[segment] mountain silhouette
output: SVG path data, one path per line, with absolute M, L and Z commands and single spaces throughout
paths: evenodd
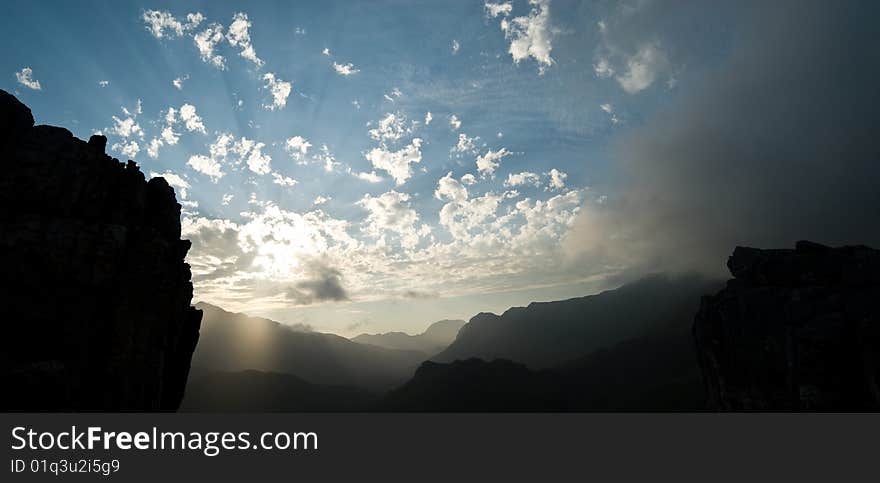
M 422 352 L 387 349 L 376 346 L 356 343 L 337 335 L 315 332 L 304 326 L 289 326 L 267 319 L 229 312 L 207 303 L 197 303 L 197 307 L 204 312 L 200 342 L 193 356 L 193 366 L 202 371 L 221 372 L 235 372 L 250 370 L 293 375 L 312 384 L 335 386 L 347 386 L 376 391 L 387 390 L 406 381 L 425 358 Z
M 181 239 L 180 206 L 170 185 L 161 176 L 147 181 L 135 162 L 123 163 L 105 154 L 106 137 L 97 135 L 84 142 L 62 127 L 35 125 L 31 110 L 7 92 L 0 90 L 0 159 L 4 170 L 0 180 L 0 304 L 5 322 L 0 361 L 4 393 L 0 409 L 34 411 L 174 411 L 180 404 L 190 367 L 190 359 L 198 339 L 201 313 L 189 305 L 193 294 L 190 267 L 183 261 L 191 243 Z
M 589 296 L 560 301 L 532 303 L 525 307 L 514 307 L 504 312 L 501 316 L 489 313 L 478 314 L 462 327 L 455 341 L 445 350 L 430 359 L 436 362 L 449 362 L 473 358 L 488 360 L 506 359 L 522 363 L 534 369 L 550 368 L 624 341 L 649 333 L 655 329 L 682 320 L 691 321 L 699 306 L 700 297 L 717 289 L 721 283 L 694 276 L 679 276 L 653 275 L 615 289 Z
M 422 352 L 427 358 L 436 354 L 448 347 L 455 339 L 461 327 L 466 323 L 462 320 L 443 320 L 431 324 L 422 334 L 412 335 L 402 332 L 391 332 L 380 334 L 361 334 L 351 339 L 355 342 L 392 349 L 416 351 Z

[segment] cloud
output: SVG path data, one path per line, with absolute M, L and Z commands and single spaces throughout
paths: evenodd
M 284 176 L 277 172 L 272 172 L 273 183 L 283 186 L 291 187 L 299 183 L 298 181 L 292 178 Z
M 106 87 L 111 83 L 107 80 L 100 80 L 97 84 L 101 87 Z
M 331 56 L 329 48 L 326 48 L 326 47 L 322 50 L 322 54 L 326 56 Z
M 479 136 L 469 137 L 464 133 L 460 133 L 457 144 L 450 149 L 451 152 L 462 154 L 476 154 L 479 149 L 477 145 L 480 139 Z
M 461 126 L 461 122 L 458 117 L 454 114 L 449 117 L 449 124 L 451 127 L 453 131 L 458 130 Z
M 472 185 L 476 183 L 477 181 L 476 177 L 472 174 L 468 173 L 461 177 L 461 182 L 465 185 Z
M 531 57 L 539 63 L 539 73 L 543 73 L 545 69 L 553 64 L 555 60 L 551 57 L 552 45 L 552 38 L 556 34 L 550 23 L 550 0 L 529 0 L 532 8 L 527 16 L 515 17 L 511 19 L 503 18 L 501 22 L 501 28 L 510 43 L 508 51 L 516 64 Z M 491 11 L 487 3 L 487 11 Z
M 287 298 L 296 305 L 309 305 L 316 302 L 331 301 L 348 301 L 349 297 L 342 284 L 341 272 L 334 268 L 324 265 L 319 262 L 310 262 L 307 267 L 307 278 L 296 283 L 288 288 L 285 293 Z
M 530 172 L 521 172 L 516 174 L 512 173 L 508 175 L 507 179 L 502 183 L 506 187 L 513 187 L 527 185 L 539 186 L 540 182 L 540 177 L 538 174 Z
M 407 118 L 400 112 L 394 113 L 387 113 L 385 117 L 378 121 L 377 127 L 369 130 L 368 133 L 371 139 L 385 143 L 397 141 L 406 134 L 411 134 L 413 130 L 411 126 L 407 126 Z
M 621 75 L 617 76 L 616 79 L 622 88 L 629 94 L 635 94 L 649 87 L 655 80 L 659 72 L 664 70 L 668 67 L 669 63 L 664 52 L 653 44 L 648 44 L 640 47 L 635 54 L 627 59 L 625 72 Z
M 303 159 L 308 153 L 308 151 L 312 144 L 302 136 L 294 136 L 285 140 L 285 149 L 290 155 L 293 160 L 301 163 Z
M 554 168 L 544 175 L 550 175 L 549 189 L 560 190 L 565 188 L 565 179 L 569 176 L 565 173 Z
M 356 204 L 367 210 L 369 214 L 364 222 L 363 231 L 374 238 L 384 238 L 386 234 L 391 233 L 396 234 L 402 247 L 408 249 L 414 248 L 422 237 L 431 232 L 427 225 L 418 226 L 419 217 L 415 210 L 409 206 L 409 195 L 391 190 L 375 198 L 367 194 Z
M 211 178 L 212 182 L 217 183 L 225 174 L 222 170 L 220 164 L 212 158 L 202 155 L 192 155 L 187 162 L 187 163 L 191 168 L 198 172 L 206 175 Z
M 432 113 L 429 111 L 428 111 L 425 116 L 425 118 L 424 122 L 426 126 L 430 124 L 433 119 Z
M 443 200 L 444 199 L 457 202 L 466 200 L 468 197 L 468 192 L 466 187 L 464 186 L 457 180 L 452 177 L 452 173 L 450 170 L 447 175 L 440 179 L 434 194 L 436 199 Z
M 622 190 L 602 203 L 585 202 L 566 244 L 570 253 L 588 265 L 599 263 L 620 267 L 636 274 L 659 270 L 699 270 L 723 277 L 724 262 L 735 246 L 791 247 L 796 240 L 808 239 L 827 244 L 880 244 L 880 224 L 876 223 L 880 194 L 876 187 L 880 174 L 876 153 L 880 152 L 880 115 L 876 83 L 880 65 L 865 60 L 876 58 L 876 27 L 873 15 L 868 15 L 854 4 L 784 1 L 751 3 L 734 17 L 737 42 L 710 68 L 688 80 L 688 96 L 675 96 L 669 104 L 616 141 L 613 155 L 626 180 Z
M 512 154 L 503 147 L 497 151 L 489 150 L 483 155 L 477 157 L 476 164 L 478 171 L 483 177 L 494 176 L 494 172 L 500 165 L 500 160 L 508 155 Z
M 175 78 L 172 82 L 172 84 L 176 89 L 181 90 L 183 89 L 184 82 L 189 79 L 189 75 L 184 75 L 186 76 Z
M 186 129 L 191 132 L 198 132 L 203 134 L 207 134 L 206 130 L 201 118 L 197 115 L 195 106 L 188 104 L 183 104 L 180 108 L 179 112 L 181 120 L 182 120 Z
M 119 143 L 115 143 L 111 146 L 111 150 L 118 152 L 125 156 L 129 158 L 134 158 L 138 154 L 140 150 L 140 146 L 137 142 L 133 140 L 128 140 L 130 141 Z
M 144 133 L 140 125 L 139 125 L 134 117 L 126 117 L 125 119 L 121 119 L 115 116 L 111 116 L 114 122 L 114 126 L 110 128 L 109 132 L 116 135 L 126 138 L 133 136 L 143 137 Z
M 458 40 L 454 39 L 452 41 L 452 51 L 453 55 L 456 55 L 460 49 L 460 44 Z
M 156 38 L 160 39 L 168 37 L 178 37 L 183 35 L 183 24 L 167 11 L 147 10 L 142 13 L 142 19 L 146 25 L 147 30 Z
M 370 150 L 364 157 L 371 162 L 374 168 L 386 171 L 395 181 L 396 185 L 401 185 L 412 176 L 411 164 L 421 162 L 422 156 L 420 148 L 422 141 L 420 138 L 413 138 L 409 145 L 397 151 L 392 151 L 383 145 L 383 146 Z
M 201 60 L 221 70 L 226 69 L 226 62 L 224 57 L 214 52 L 217 45 L 225 39 L 223 32 L 223 26 L 217 23 L 212 23 L 204 30 L 195 34 L 193 37 L 194 43 L 199 51 Z
M 319 195 L 313 201 L 313 205 L 321 205 L 326 203 L 332 199 L 331 197 L 326 197 Z
M 342 64 L 336 63 L 338 62 L 333 62 L 333 67 L 337 74 L 347 77 L 356 74 L 360 72 L 360 70 L 354 67 L 353 63 Z
M 383 178 L 375 173 L 375 171 L 368 172 L 370 173 L 364 172 L 358 172 L 353 174 L 360 179 L 372 183 L 378 183 L 383 181 Z
M 264 104 L 264 108 L 271 110 L 281 109 L 286 106 L 287 99 L 291 92 L 292 88 L 292 84 L 276 78 L 275 74 L 271 73 L 265 73 L 263 79 L 266 83 L 264 87 L 270 91 L 272 98 L 272 104 Z
M 484 8 L 488 16 L 492 18 L 498 17 L 500 15 L 506 17 L 512 13 L 512 2 L 498 2 L 500 3 L 484 2 Z
M 248 153 L 246 160 L 248 168 L 254 173 L 262 175 L 267 174 L 271 172 L 271 156 L 267 154 L 263 154 L 262 150 L 265 146 L 265 144 L 261 142 L 253 144 Z M 278 179 L 276 178 L 276 184 Z
M 247 60 L 251 61 L 258 69 L 262 67 L 264 63 L 256 54 L 251 41 L 249 30 L 252 24 L 245 13 L 239 12 L 234 14 L 233 20 L 228 29 L 226 36 L 227 41 L 234 47 L 239 47 L 240 51 L 239 55 Z
M 41 90 L 41 85 L 39 81 L 33 78 L 33 70 L 29 67 L 24 67 L 21 71 L 14 73 L 18 83 L 27 88 L 34 90 Z

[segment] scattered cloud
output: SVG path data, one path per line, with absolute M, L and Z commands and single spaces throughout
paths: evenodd
M 227 30 L 226 38 L 230 45 L 240 48 L 240 56 L 253 63 L 258 69 L 262 67 L 264 63 L 256 54 L 252 44 L 249 30 L 252 25 L 246 13 L 239 12 L 234 14 L 232 22 Z
M 460 48 L 460 44 L 458 40 L 454 39 L 452 41 L 452 51 L 453 55 L 455 55 L 459 52 Z
M 540 177 L 538 174 L 531 172 L 521 172 L 519 173 L 510 173 L 503 184 L 506 187 L 513 187 L 527 185 L 540 186 Z
M 29 67 L 24 67 L 21 71 L 14 73 L 18 83 L 25 87 L 29 89 L 36 90 L 41 90 L 41 85 L 39 81 L 33 78 L 33 70 Z
M 420 138 L 413 138 L 409 145 L 397 151 L 391 151 L 384 145 L 373 149 L 365 154 L 365 158 L 371 162 L 374 168 L 386 171 L 395 181 L 396 185 L 401 185 L 412 176 L 412 171 L 411 164 L 421 162 L 422 156 L 420 148 L 422 141 Z
M 275 110 L 283 108 L 286 106 L 287 99 L 291 92 L 292 88 L 292 84 L 276 78 L 275 73 L 267 73 L 263 75 L 263 79 L 265 82 L 264 89 L 268 89 L 272 97 L 272 101 L 269 105 L 265 103 L 263 107 L 269 110 Z
M 492 18 L 498 17 L 500 15 L 505 17 L 511 15 L 513 6 L 511 2 L 501 2 L 497 3 L 489 2 L 484 2 L 484 8 L 488 16 Z
M 549 171 L 550 172 L 544 173 L 550 177 L 549 188 L 556 190 L 561 190 L 565 188 L 565 181 L 568 175 L 554 168 Z
M 290 155 L 293 160 L 299 163 L 304 163 L 305 155 L 307 157 L 308 151 L 312 144 L 302 136 L 294 136 L 285 140 L 285 149 Z
M 451 127 L 453 131 L 458 130 L 461 126 L 461 122 L 457 116 L 458 115 L 452 114 L 449 118 L 449 124 Z
M 550 0 L 528 0 L 532 7 L 528 15 L 516 17 L 511 19 L 505 18 L 510 12 L 510 4 L 506 3 L 504 7 L 500 7 L 496 4 L 485 4 L 486 9 L 493 18 L 501 14 L 505 16 L 501 21 L 501 29 L 510 43 L 508 52 L 516 64 L 531 57 L 539 63 L 539 73 L 543 74 L 546 68 L 553 64 L 554 60 L 551 56 L 553 38 L 556 34 L 556 30 L 550 24 Z
M 360 72 L 360 70 L 354 67 L 353 63 L 342 64 L 336 63 L 338 62 L 333 62 L 333 67 L 336 73 L 343 76 L 347 77 L 356 74 Z
M 356 204 L 366 209 L 369 213 L 363 224 L 363 231 L 374 238 L 381 238 L 384 245 L 386 235 L 390 233 L 397 235 L 401 246 L 406 249 L 413 249 L 422 237 L 430 233 L 430 228 L 423 224 L 419 226 L 419 217 L 415 210 L 410 207 L 408 194 L 391 190 L 375 198 L 367 194 Z
M 172 84 L 176 89 L 181 90 L 183 89 L 184 82 L 189 79 L 189 75 L 187 74 L 186 76 L 180 77 L 175 78 L 172 82 Z
M 198 172 L 210 177 L 213 183 L 217 183 L 225 174 L 222 170 L 220 164 L 212 158 L 202 155 L 192 155 L 187 162 L 187 163 L 191 168 Z
M 505 157 L 513 154 L 503 147 L 500 150 L 496 151 L 489 150 L 483 155 L 477 157 L 476 164 L 478 171 L 483 177 L 494 176 L 494 172 L 500 165 L 500 160 Z
M 97 84 L 101 87 L 105 87 L 109 86 L 110 82 L 111 81 L 105 80 L 100 80 Z
M 191 132 L 198 132 L 202 134 L 208 134 L 200 116 L 196 112 L 196 107 L 190 104 L 184 104 L 180 107 L 179 114 L 181 119 L 186 129 Z

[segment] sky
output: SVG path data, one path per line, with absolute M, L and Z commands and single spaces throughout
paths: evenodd
M 38 122 L 66 127 L 81 139 L 102 132 L 113 157 L 136 160 L 148 177 L 164 175 L 181 202 L 183 235 L 194 242 L 186 260 L 192 265 L 196 300 L 346 336 L 395 330 L 417 333 L 434 321 L 598 292 L 647 273 L 693 271 L 724 277 L 724 261 L 735 245 L 789 246 L 802 237 L 828 243 L 878 243 L 876 77 L 880 56 L 870 20 L 877 9 L 867 2 L 719 2 L 530 0 L 493 2 L 459 1 L 183 2 L 15 2 L 0 21 L 0 85 L 31 107 Z

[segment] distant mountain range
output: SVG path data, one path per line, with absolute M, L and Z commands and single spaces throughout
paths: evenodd
M 383 391 L 400 384 L 411 377 L 417 367 L 426 357 L 422 352 L 389 349 L 373 345 L 359 344 L 338 335 L 315 332 L 301 326 L 289 326 L 267 319 L 229 312 L 207 303 L 198 303 L 196 307 L 203 311 L 200 339 L 192 361 L 194 370 L 221 372 L 237 372 L 247 370 L 294 375 L 311 384 L 354 387 L 374 391 Z
M 459 332 L 458 336 L 448 348 L 430 359 L 436 362 L 448 362 L 473 358 L 487 360 L 506 359 L 522 363 L 534 369 L 550 368 L 633 338 L 641 337 L 657 328 L 676 322 L 691 324 L 701 296 L 716 291 L 722 284 L 695 276 L 670 277 L 655 275 L 600 294 L 554 302 L 531 303 L 528 307 L 514 307 L 500 315 L 481 313 L 472 318 Z
M 270 320 L 229 312 L 205 303 L 196 304 L 204 313 L 201 341 L 193 358 L 193 371 L 182 408 L 189 411 L 333 411 L 362 410 L 395 411 L 603 411 L 698 410 L 704 408 L 704 392 L 690 330 L 701 296 L 715 291 L 722 284 L 696 277 L 669 277 L 656 275 L 592 296 L 509 309 L 503 315 L 479 314 L 465 324 L 460 321 L 440 321 L 418 336 L 397 333 L 359 336 L 352 341 L 338 336 L 314 332 L 305 327 L 290 327 Z M 427 362 L 432 351 L 454 337 L 454 341 Z
M 401 332 L 391 332 L 380 334 L 361 334 L 351 339 L 352 341 L 391 349 L 415 351 L 424 353 L 427 358 L 440 352 L 450 345 L 455 339 L 461 327 L 465 325 L 465 320 L 443 320 L 431 324 L 422 334 L 412 335 Z

